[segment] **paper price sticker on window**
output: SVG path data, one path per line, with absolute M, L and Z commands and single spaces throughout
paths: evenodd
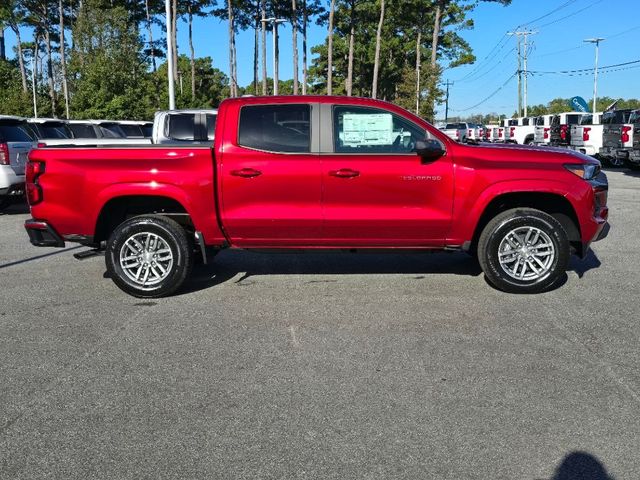
M 393 119 L 391 114 L 384 113 L 378 114 L 356 114 L 348 113 L 343 116 L 343 130 L 342 141 L 345 146 L 361 146 L 390 145 L 392 142 L 393 126 Z

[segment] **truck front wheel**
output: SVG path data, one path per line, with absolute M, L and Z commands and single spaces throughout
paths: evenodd
M 193 264 L 193 249 L 186 232 L 178 223 L 169 218 L 158 215 L 146 215 L 131 218 L 119 225 L 111 235 L 108 241 L 105 256 L 107 272 L 118 287 L 130 295 L 141 298 L 156 298 L 172 294 L 183 284 L 190 272 Z
M 478 244 L 478 259 L 482 269 L 490 283 L 500 290 L 513 293 L 537 293 L 545 291 L 553 287 L 565 273 L 570 257 L 570 244 L 564 228 L 554 217 L 541 211 L 528 208 L 518 208 L 503 212 L 490 221 L 481 233 Z

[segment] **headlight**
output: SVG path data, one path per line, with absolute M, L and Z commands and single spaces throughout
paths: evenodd
M 599 174 L 601 169 L 599 165 L 595 164 L 565 164 L 564 167 L 569 171 L 586 180 L 591 180 Z

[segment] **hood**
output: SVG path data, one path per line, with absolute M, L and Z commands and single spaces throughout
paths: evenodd
M 513 144 L 486 144 L 480 143 L 476 145 L 470 144 L 465 145 L 459 144 L 465 151 L 464 155 L 467 155 L 484 160 L 493 161 L 547 163 L 575 163 L 601 165 L 598 160 L 579 152 L 566 148 L 557 147 L 537 146 Z

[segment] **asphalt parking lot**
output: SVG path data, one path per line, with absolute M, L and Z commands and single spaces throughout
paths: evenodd
M 461 254 L 407 255 L 272 255 L 231 251 L 220 254 L 213 266 L 198 268 L 186 291 L 171 298 L 148 301 L 125 296 L 105 275 L 102 256 L 78 262 L 71 256 L 82 248 L 46 249 L 31 247 L 21 225 L 29 213 L 19 204 L 0 216 L 0 479 L 123 479 L 158 478 L 303 479 L 570 479 L 638 479 L 640 468 L 640 249 L 640 173 L 609 171 L 612 231 L 583 263 L 574 257 L 565 284 L 543 295 L 515 296 L 492 290 L 470 258 Z M 582 468 L 593 475 L 570 477 Z

